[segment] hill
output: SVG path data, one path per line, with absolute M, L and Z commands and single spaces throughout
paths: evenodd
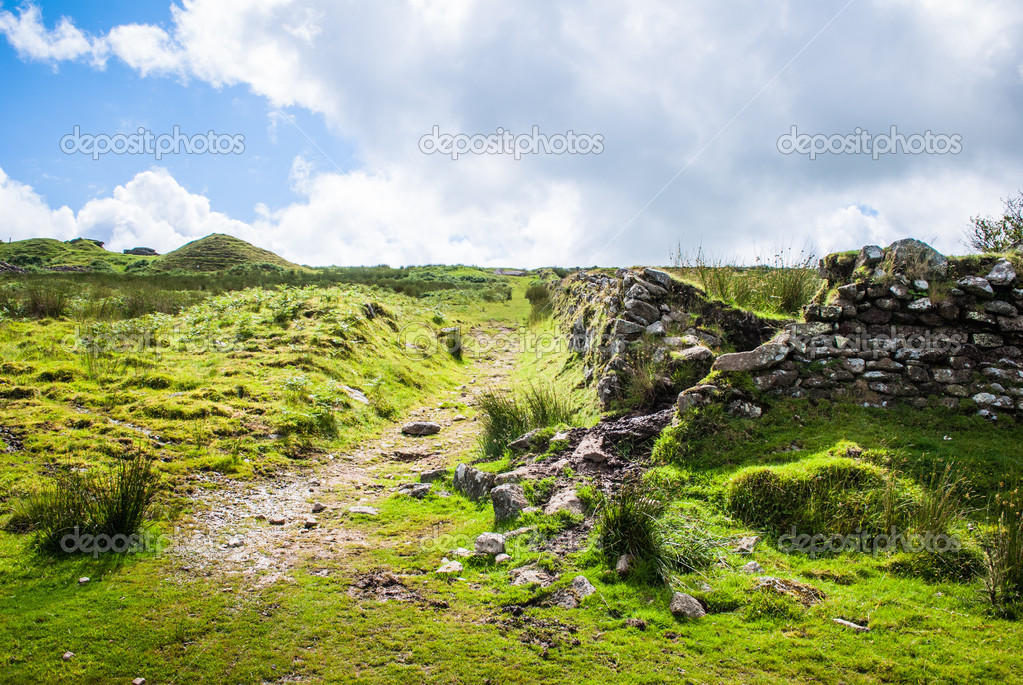
M 141 260 L 152 261 L 155 257 L 142 257 L 112 252 L 104 249 L 101 242 L 89 239 L 79 238 L 66 242 L 47 238 L 35 238 L 0 244 L 0 261 L 10 263 L 20 267 L 41 269 L 70 268 L 106 271 L 122 271 L 129 265 L 134 264 Z
M 255 246 L 243 240 L 224 234 L 213 234 L 188 243 L 180 248 L 157 259 L 151 267 L 156 271 L 176 271 L 201 272 L 222 271 L 244 265 L 262 265 L 267 264 L 287 269 L 305 270 L 305 268 L 295 264 L 269 251 Z

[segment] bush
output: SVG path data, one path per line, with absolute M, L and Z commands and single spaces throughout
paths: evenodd
M 132 536 L 141 530 L 157 488 L 158 475 L 152 470 L 152 458 L 140 455 L 121 463 L 109 472 L 98 474 L 71 473 L 59 477 L 54 485 L 29 495 L 18 506 L 15 514 L 7 524 L 8 529 L 34 532 L 41 547 L 51 552 L 66 551 L 60 543 L 67 534 L 85 535 Z
M 549 317 L 552 312 L 552 305 L 547 287 L 542 283 L 533 283 L 526 289 L 525 296 L 531 303 L 530 321 L 538 321 Z
M 979 252 L 986 253 L 997 253 L 1007 251 L 1023 243 L 1023 190 L 1017 197 L 1003 198 L 1004 213 L 1001 218 L 983 217 L 971 217 L 971 226 L 966 233 L 966 242 L 969 247 Z
M 514 395 L 506 391 L 489 391 L 482 394 L 479 400 L 481 431 L 479 441 L 481 451 L 488 457 L 496 458 L 501 456 L 509 443 L 533 429 L 546 428 L 569 423 L 574 413 L 569 403 L 551 387 L 530 385 L 524 392 Z
M 986 575 L 984 585 L 988 601 L 999 611 L 1010 616 L 1017 617 L 1023 614 L 1023 500 L 1019 488 L 1005 497 L 999 495 L 996 499 L 996 505 L 999 510 L 993 531 L 983 543 Z
M 602 498 L 598 505 L 596 518 L 599 544 L 609 565 L 613 567 L 621 556 L 630 555 L 636 559 L 655 562 L 661 559 L 662 551 L 658 534 L 657 517 L 663 513 L 663 504 L 635 486 L 625 486 L 617 494 Z

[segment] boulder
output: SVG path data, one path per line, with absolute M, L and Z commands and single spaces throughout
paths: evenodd
M 576 488 L 566 488 L 552 496 L 544 510 L 544 514 L 549 516 L 557 514 L 560 511 L 567 511 L 573 514 L 580 515 L 585 515 L 586 509 L 585 505 L 579 498 Z
M 717 358 L 712 367 L 712 371 L 731 371 L 746 372 L 764 370 L 772 367 L 783 361 L 789 354 L 790 348 L 785 344 L 767 343 L 751 351 L 727 354 L 723 354 Z
M 539 433 L 541 429 L 534 429 L 517 438 L 508 444 L 509 448 L 515 451 L 525 451 L 531 448 L 533 445 L 534 440 Z
M 884 256 L 884 252 L 880 246 L 872 245 L 862 247 L 855 262 L 854 268 L 857 269 L 861 267 L 872 268 L 880 263 Z
M 498 533 L 486 532 L 477 537 L 475 541 L 474 548 L 477 553 L 495 556 L 504 553 L 505 549 L 505 540 L 504 536 Z
M 1010 286 L 1015 280 L 1017 275 L 1011 263 L 1007 260 L 1003 259 L 999 259 L 985 279 L 992 285 L 997 286 Z
M 529 505 L 521 485 L 508 483 L 494 488 L 489 492 L 494 508 L 495 521 L 499 524 L 508 522 L 517 518 Z
M 435 469 L 436 470 L 425 471 L 420 474 L 420 483 L 431 483 L 446 478 L 450 473 L 448 469 L 445 468 Z
M 582 599 L 595 593 L 596 589 L 585 576 L 580 575 L 573 578 L 571 586 L 572 590 Z
M 436 573 L 450 576 L 460 574 L 463 570 L 463 565 L 457 561 L 451 561 L 444 564 L 439 568 L 437 569 Z
M 896 270 L 903 273 L 910 272 L 913 277 L 925 278 L 942 277 L 946 276 L 948 271 L 948 261 L 945 256 L 924 242 L 914 239 L 904 239 L 892 243 L 884 252 L 890 260 Z
M 635 336 L 641 334 L 645 329 L 645 324 L 643 325 L 624 319 L 616 319 L 613 325 L 612 334 L 616 336 Z
M 643 269 L 643 274 L 646 280 L 656 284 L 661 287 L 667 290 L 670 290 L 672 282 L 671 276 L 665 272 L 660 270 L 649 268 Z
M 967 293 L 982 297 L 993 297 L 994 293 L 990 283 L 987 279 L 974 276 L 968 276 L 958 280 L 958 287 Z
M 603 437 L 599 434 L 590 432 L 584 437 L 576 448 L 573 453 L 573 459 L 580 459 L 596 463 L 604 463 L 609 459 L 610 455 L 604 450 Z
M 706 616 L 704 608 L 696 598 L 686 593 L 676 592 L 673 596 L 670 603 L 670 610 L 673 616 L 680 618 L 696 619 Z
M 434 422 L 428 421 L 407 422 L 401 429 L 403 434 L 413 436 L 427 436 L 439 433 L 441 429 L 440 425 Z
M 494 487 L 496 478 L 495 474 L 484 472 L 464 464 L 459 464 L 456 468 L 453 481 L 454 489 L 472 500 L 477 501 L 487 498 Z
M 644 326 L 649 325 L 659 320 L 661 315 L 659 309 L 647 302 L 637 299 L 627 299 L 624 303 L 627 312 L 634 317 L 642 322 Z
M 423 499 L 430 491 L 432 487 L 430 483 L 414 483 L 400 485 L 396 493 L 418 499 Z

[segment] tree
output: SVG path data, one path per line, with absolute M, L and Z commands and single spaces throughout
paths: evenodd
M 1016 197 L 1003 198 L 1004 214 L 1001 218 L 983 217 L 971 217 L 972 226 L 967 231 L 967 243 L 972 249 L 984 253 L 994 253 L 1006 251 L 1023 244 L 1023 191 Z

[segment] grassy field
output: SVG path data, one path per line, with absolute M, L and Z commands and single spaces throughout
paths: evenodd
M 687 555 L 699 545 L 713 562 L 663 581 L 646 576 L 619 577 L 598 547 L 599 529 L 588 532 L 580 551 L 554 555 L 543 541 L 576 524 L 576 519 L 531 514 L 513 526 L 532 525 L 535 532 L 510 544 L 511 567 L 534 565 L 559 577 L 549 588 L 510 585 L 508 567 L 469 557 L 458 580 L 434 574 L 444 558 L 495 526 L 492 509 L 451 493 L 450 475 L 421 501 L 394 492 L 397 484 L 415 478 L 419 463 L 448 466 L 481 458 L 477 445 L 478 392 L 543 386 L 567 400 L 574 425 L 591 425 L 598 417 L 580 367 L 561 346 L 553 321 L 530 311 L 527 277 L 491 281 L 480 270 L 434 268 L 433 278 L 456 284 L 411 298 L 384 286 L 333 283 L 195 291 L 171 308 L 130 316 L 122 304 L 99 305 L 127 294 L 128 277 L 58 316 L 9 316 L 0 323 L 0 422 L 21 444 L 0 444 L 0 522 L 14 512 L 21 497 L 57 474 L 112 464 L 136 450 L 154 454 L 162 484 L 150 530 L 174 541 L 193 516 L 229 515 L 203 503 L 220 491 L 232 503 L 285 481 L 328 506 L 314 532 L 255 523 L 249 537 L 283 535 L 294 564 L 282 576 L 226 562 L 233 550 L 221 543 L 205 566 L 179 548 L 133 554 L 55 556 L 36 549 L 31 534 L 0 530 L 0 682 L 126 682 L 144 676 L 148 683 L 434 682 L 441 683 L 665 683 L 923 683 L 1014 682 L 1023 666 L 1020 623 L 992 610 L 968 552 L 942 566 L 926 555 L 846 552 L 815 555 L 779 550 L 790 521 L 806 531 L 827 533 L 868 520 L 889 494 L 905 508 L 926 498 L 947 463 L 970 481 L 956 487 L 960 512 L 947 527 L 975 556 L 988 525 L 991 499 L 1019 483 L 1022 429 L 941 410 L 871 409 L 853 405 L 774 400 L 758 422 L 707 412 L 666 431 L 654 447 L 640 486 L 658 501 L 655 526 Z M 813 605 L 754 588 L 758 574 L 807 584 L 821 594 Z M 667 608 L 676 589 L 695 595 L 711 610 L 702 620 L 676 620 Z M 574 610 L 551 606 L 551 599 L 581 574 L 598 590 Z M 405 419 L 441 417 L 446 428 L 432 438 L 406 439 L 396 429 Z M 439 330 L 458 325 L 467 344 L 460 358 L 437 344 Z M 429 455 L 414 464 L 390 455 L 409 444 Z M 732 552 L 739 538 L 762 536 L 751 557 Z M 377 517 L 349 514 L 352 503 L 376 507 Z M 871 628 L 861 634 L 833 622 L 838 618 Z M 505 456 L 480 467 L 497 471 L 511 461 Z M 764 569 L 756 575 L 739 570 L 753 559 Z M 510 297 L 491 297 L 497 287 L 509 288 Z M 583 483 L 588 505 L 600 502 Z

